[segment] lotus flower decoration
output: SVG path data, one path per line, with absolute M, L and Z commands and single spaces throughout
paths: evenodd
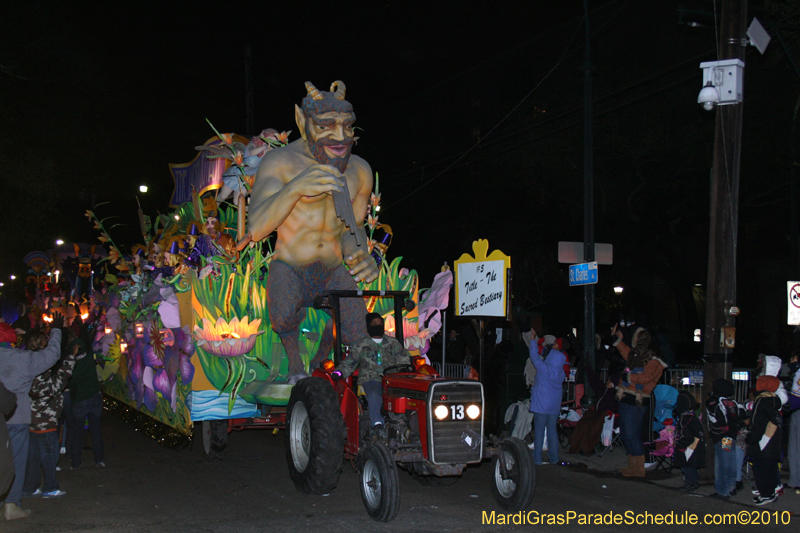
M 214 355 L 227 358 L 239 356 L 249 352 L 254 348 L 257 336 L 265 331 L 258 329 L 261 323 L 261 318 L 249 323 L 249 318 L 245 316 L 241 321 L 235 317 L 229 322 L 225 321 L 221 316 L 214 324 L 208 319 L 203 317 L 203 327 L 195 326 L 194 333 L 198 345 L 208 352 Z

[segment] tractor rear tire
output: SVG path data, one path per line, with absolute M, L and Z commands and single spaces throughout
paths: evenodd
M 529 449 L 522 440 L 515 438 L 509 438 L 501 441 L 498 445 L 498 454 L 492 458 L 492 493 L 498 505 L 505 510 L 513 513 L 526 510 L 530 505 L 533 499 L 535 490 L 535 468 L 532 456 Z M 504 479 L 502 475 L 502 470 L 499 457 L 502 453 L 509 475 Z
M 379 522 L 387 522 L 393 520 L 398 513 L 400 501 L 399 479 L 396 465 L 388 449 L 382 443 L 376 442 L 371 444 L 365 449 L 360 462 L 360 489 L 363 503 L 370 517 Z
M 214 460 L 220 460 L 224 459 L 226 452 L 228 440 L 228 420 L 203 420 L 200 425 L 202 436 L 203 450 L 207 457 Z
M 286 428 L 286 455 L 290 476 L 298 491 L 308 494 L 328 494 L 336 487 L 343 465 L 345 425 L 341 413 L 337 394 L 326 380 L 318 378 L 307 378 L 300 381 L 293 387 L 287 409 Z

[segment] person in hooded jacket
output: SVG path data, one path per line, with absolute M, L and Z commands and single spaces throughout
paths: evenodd
M 620 469 L 620 473 L 626 477 L 645 477 L 645 452 L 643 434 L 647 434 L 646 420 L 648 416 L 652 392 L 658 383 L 667 365 L 659 356 L 653 345 L 651 335 L 645 328 L 636 327 L 631 334 L 630 328 L 619 328 L 615 324 L 609 344 L 614 346 L 625 361 L 630 362 L 635 358 L 642 367 L 641 373 L 627 373 L 617 387 L 622 393 L 619 401 L 620 423 L 620 432 L 628 457 L 628 466 Z
M 554 347 L 557 338 L 546 334 L 541 355 L 539 353 L 537 343 L 531 342 L 530 347 L 529 357 L 536 370 L 536 378 L 531 390 L 531 398 L 530 409 L 534 417 L 534 444 L 533 455 L 534 463 L 538 465 L 543 464 L 542 453 L 545 431 L 547 429 L 548 451 L 548 458 L 551 465 L 559 462 L 558 448 L 559 444 L 556 426 L 561 409 L 562 393 L 562 385 L 565 380 L 565 373 L 564 366 L 567 360 L 565 354 Z
M 685 479 L 681 492 L 690 493 L 699 487 L 699 474 L 698 469 L 705 467 L 705 443 L 703 426 L 696 414 L 695 410 L 699 406 L 695 398 L 688 391 L 681 391 L 676 399 L 673 412 L 677 417 L 675 437 L 675 450 L 672 458 L 675 466 L 680 467 Z
M 776 395 L 780 382 L 777 377 L 768 375 L 757 378 L 756 388 L 759 394 L 756 399 L 753 411 L 750 433 L 747 437 L 747 453 L 752 459 L 754 480 L 758 493 L 754 498 L 754 504 L 759 505 L 765 505 L 774 502 L 778 496 L 776 489 L 780 484 L 779 466 L 782 450 L 782 428 L 781 399 Z
M 758 365 L 760 366 L 761 370 L 757 377 L 766 376 L 771 376 L 779 378 L 782 366 L 782 362 L 781 358 L 777 356 L 760 354 L 758 360 Z M 786 404 L 789 400 L 789 396 L 783 384 L 779 379 L 779 385 L 775 393 L 782 405 Z
M 60 490 L 56 477 L 57 465 L 59 456 L 58 433 L 58 423 L 63 407 L 62 392 L 71 376 L 76 363 L 77 356 L 76 352 L 71 352 L 58 364 L 35 378 L 30 388 L 31 411 L 30 439 L 25 478 L 23 486 L 23 496 L 38 495 L 49 498 L 63 496 L 65 491 Z M 43 335 L 32 337 L 29 347 L 35 350 L 44 346 Z M 45 483 L 40 487 L 43 479 Z

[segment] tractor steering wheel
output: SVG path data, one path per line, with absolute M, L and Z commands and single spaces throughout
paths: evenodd
M 415 367 L 411 364 L 399 364 L 388 367 L 384 370 L 383 375 L 388 375 L 398 373 L 404 373 L 406 372 L 411 373 L 415 373 L 416 371 Z

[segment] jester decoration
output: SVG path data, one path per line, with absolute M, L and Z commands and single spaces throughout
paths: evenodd
M 378 275 L 378 268 L 364 237 L 359 241 L 357 228 L 363 228 L 373 183 L 373 174 L 367 162 L 350 152 L 355 142 L 354 129 L 355 116 L 352 106 L 345 98 L 345 85 L 337 80 L 327 92 L 317 90 L 310 82 L 306 82 L 307 95 L 295 110 L 295 118 L 302 138 L 264 155 L 253 186 L 247 225 L 248 233 L 238 246 L 242 247 L 250 240 L 261 241 L 277 230 L 274 256 L 267 281 L 268 314 L 273 328 L 279 336 L 288 356 L 290 385 L 307 375 L 301 358 L 298 341 L 299 327 L 306 307 L 311 306 L 313 298 L 324 290 L 356 290 L 358 281 L 372 282 Z M 362 298 L 343 299 L 341 306 L 342 341 L 349 344 L 367 335 L 364 317 L 367 311 Z M 311 369 L 329 355 L 333 346 L 332 321 L 328 321 L 316 353 L 310 364 Z M 347 207 L 353 206 L 349 219 L 334 198 L 344 192 L 349 193 Z

